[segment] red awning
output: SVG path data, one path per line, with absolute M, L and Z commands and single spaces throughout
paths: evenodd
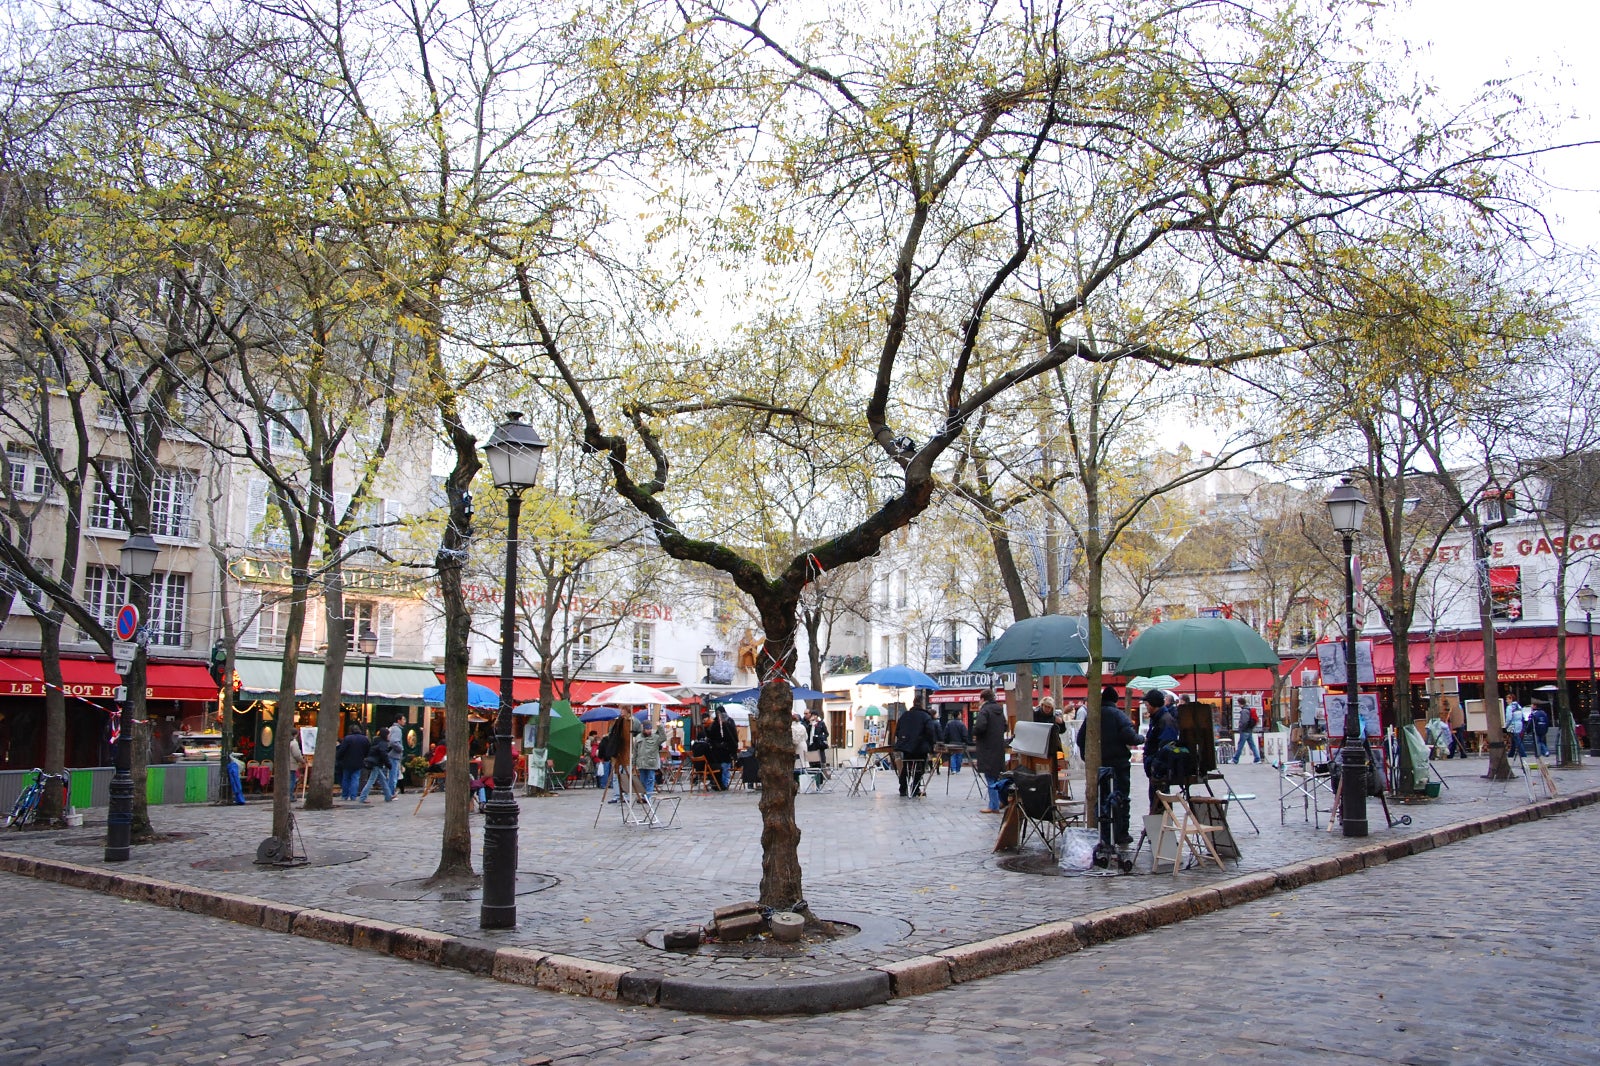
M 218 687 L 204 666 L 193 664 L 151 663 L 147 669 L 148 698 L 156 700 L 187 700 L 214 701 L 218 694 Z M 122 682 L 111 662 L 103 660 L 62 659 L 63 686 L 67 695 L 87 699 L 113 699 L 117 688 Z M 45 696 L 42 665 L 37 657 L 0 656 L 0 696 Z
M 1521 637 L 1508 635 L 1497 637 L 1496 644 L 1498 676 L 1502 682 L 1554 680 L 1557 666 L 1557 648 L 1555 635 Z M 1433 672 L 1438 675 L 1456 677 L 1467 683 L 1481 683 L 1484 679 L 1483 645 L 1478 633 L 1452 634 L 1449 639 L 1438 639 L 1433 646 Z M 1375 644 L 1373 653 L 1375 677 L 1378 684 L 1392 683 L 1395 673 L 1393 644 Z M 1415 684 L 1422 684 L 1429 675 L 1429 642 L 1410 642 L 1409 649 L 1411 681 Z M 1589 664 L 1586 641 L 1569 637 L 1567 643 L 1567 662 L 1569 677 L 1581 671 L 1586 674 Z
M 1517 592 L 1520 587 L 1520 567 L 1514 566 L 1507 567 L 1490 567 L 1489 572 L 1490 587 L 1492 592 Z

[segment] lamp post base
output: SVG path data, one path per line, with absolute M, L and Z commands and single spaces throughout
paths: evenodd
M 1587 718 L 1586 727 L 1588 750 L 1591 757 L 1600 758 L 1600 712 L 1594 712 Z
M 1340 818 L 1343 837 L 1367 837 L 1369 832 L 1366 797 L 1368 766 L 1365 753 L 1358 748 L 1352 751 L 1347 747 L 1341 750 Z
M 519 809 L 508 784 L 504 787 L 497 785 L 484 807 L 483 884 L 480 911 L 480 929 L 503 929 L 516 927 L 515 891 L 518 843 L 518 821 Z
M 129 770 L 117 769 L 109 788 L 108 823 L 104 857 L 105 862 L 121 862 L 130 859 L 134 788 Z

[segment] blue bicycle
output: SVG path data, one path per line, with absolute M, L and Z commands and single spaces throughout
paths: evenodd
M 4 826 L 21 827 L 31 824 L 36 820 L 40 804 L 45 794 L 45 790 L 49 782 L 58 782 L 63 790 L 63 808 L 65 808 L 69 782 L 66 774 L 48 774 L 38 767 L 31 770 L 31 778 L 17 798 L 9 814 L 5 817 Z

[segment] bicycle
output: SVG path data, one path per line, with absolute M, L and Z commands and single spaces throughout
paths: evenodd
M 65 774 L 47 774 L 40 768 L 34 768 L 31 772 L 31 778 L 20 793 L 1 827 L 21 827 L 33 823 L 37 816 L 40 803 L 45 794 L 46 783 L 52 781 L 59 782 L 63 790 L 64 808 L 70 781 Z

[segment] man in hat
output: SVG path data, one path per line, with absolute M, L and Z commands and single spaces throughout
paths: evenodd
M 1172 770 L 1169 746 L 1180 739 L 1178 719 L 1175 707 L 1167 704 L 1166 694 L 1159 690 L 1149 690 L 1142 697 L 1148 706 L 1149 724 L 1142 761 L 1148 778 L 1149 814 L 1159 813 L 1161 808 L 1156 795 L 1167 790 Z
M 1528 717 L 1528 721 L 1534 733 L 1537 753 L 1541 756 L 1548 756 L 1550 752 L 1547 741 L 1551 721 L 1547 702 L 1537 698 L 1532 701 L 1532 709 Z
M 1115 845 L 1124 850 L 1132 841 L 1129 831 L 1130 811 L 1129 793 L 1131 786 L 1131 747 L 1140 743 L 1142 739 L 1129 717 L 1118 706 L 1120 698 L 1114 686 L 1106 685 L 1102 691 L 1100 719 L 1100 766 L 1110 771 L 1113 784 L 1113 800 L 1112 817 Z M 1085 752 L 1086 721 L 1076 734 L 1076 745 L 1081 755 Z

